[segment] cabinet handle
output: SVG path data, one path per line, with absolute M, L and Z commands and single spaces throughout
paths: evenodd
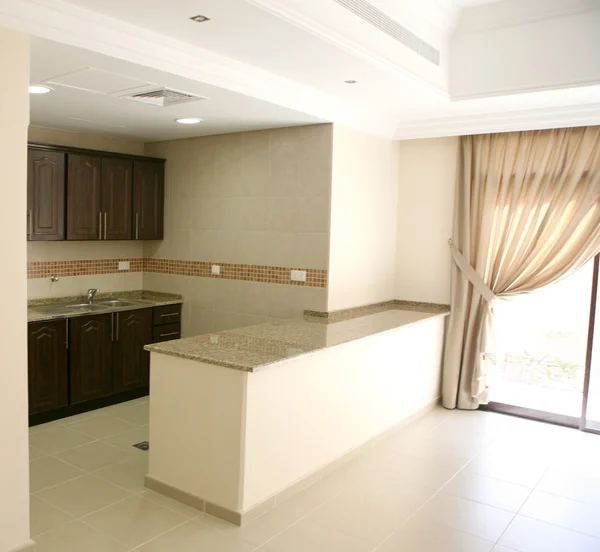
M 119 338 L 119 313 L 116 313 L 116 339 L 118 342 Z
M 99 215 L 99 240 L 102 240 L 102 212 L 100 212 Z
M 69 321 L 68 319 L 64 322 L 66 322 L 66 339 L 65 346 L 66 344 L 66 349 L 69 349 Z
M 111 313 L 111 342 L 114 341 L 114 313 Z
M 180 314 L 176 312 L 176 313 L 161 314 L 160 317 L 166 317 L 177 316 Z
M 107 238 L 107 212 L 105 212 L 104 215 L 104 240 L 108 239 Z
M 136 213 L 135 220 L 135 239 L 138 240 L 139 238 L 139 213 Z
M 166 337 L 175 335 L 179 335 L 179 332 L 172 332 L 164 334 L 159 334 L 159 337 Z
M 33 211 L 31 210 L 29 210 L 29 236 L 31 240 L 33 233 Z

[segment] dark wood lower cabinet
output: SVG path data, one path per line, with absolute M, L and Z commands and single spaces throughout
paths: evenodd
M 29 410 L 31 414 L 41 413 L 63 407 L 68 404 L 68 373 L 66 321 L 47 321 L 28 324 L 28 380 Z
M 114 365 L 114 393 L 126 391 L 149 385 L 149 374 L 150 354 L 142 348 L 153 341 L 152 330 L 152 308 L 134 311 L 128 311 L 114 314 L 115 320 Z
M 113 393 L 113 369 L 112 314 L 104 314 L 70 319 L 70 334 L 69 338 L 70 348 L 70 405 L 106 396 Z

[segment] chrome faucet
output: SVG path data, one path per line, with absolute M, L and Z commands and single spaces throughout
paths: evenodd
M 87 297 L 89 306 L 90 305 L 92 305 L 97 292 L 100 290 L 93 288 L 92 289 L 88 289 Z

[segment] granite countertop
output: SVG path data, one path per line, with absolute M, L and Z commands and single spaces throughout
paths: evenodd
M 184 302 L 181 295 L 145 290 L 138 290 L 134 291 L 128 291 L 105 293 L 98 293 L 93 302 L 98 303 L 104 300 L 121 299 L 131 302 L 131 305 L 122 307 L 108 307 L 98 311 L 86 313 L 77 313 L 59 312 L 61 305 L 73 303 L 87 303 L 87 296 L 74 296 L 54 298 L 35 299 L 28 301 L 28 322 L 32 322 L 68 318 L 85 315 L 103 314 L 117 312 L 175 304 Z M 57 312 L 48 312 L 49 307 L 58 307 Z
M 396 301 L 384 303 L 329 313 L 307 311 L 304 317 L 263 324 L 145 346 L 148 351 L 216 365 L 248 372 L 254 372 L 269 365 L 291 358 L 347 342 L 449 314 L 449 306 Z

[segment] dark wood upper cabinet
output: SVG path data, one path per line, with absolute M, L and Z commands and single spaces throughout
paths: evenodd
M 142 348 L 146 345 L 152 343 L 152 309 L 142 309 L 135 311 L 128 311 L 115 314 L 114 371 L 114 392 L 117 393 L 148 386 L 149 380 L 149 366 L 150 362 L 149 353 Z
M 110 395 L 113 391 L 113 322 L 111 314 L 103 314 L 70 319 L 70 356 L 70 403 L 73 404 Z
M 44 241 L 65 240 L 65 153 L 29 150 L 28 155 L 27 221 L 27 231 L 28 239 L 34 241 Z
M 132 186 L 133 164 L 131 160 L 116 158 L 102 158 L 102 204 L 103 222 L 102 239 L 111 240 L 132 240 Z
M 28 380 L 29 414 L 35 414 L 63 407 L 68 404 L 68 380 L 67 341 L 66 320 L 60 321 L 47 321 L 28 324 Z
M 150 161 L 136 161 L 134 163 L 134 177 L 133 198 L 134 208 L 133 212 L 134 218 L 134 239 L 145 240 L 156 240 L 163 239 L 164 197 L 164 164 Z
M 102 238 L 101 230 L 102 220 L 102 180 L 101 175 L 102 161 L 101 157 L 74 154 L 70 154 L 67 159 L 68 165 L 67 190 L 67 240 L 97 240 Z

